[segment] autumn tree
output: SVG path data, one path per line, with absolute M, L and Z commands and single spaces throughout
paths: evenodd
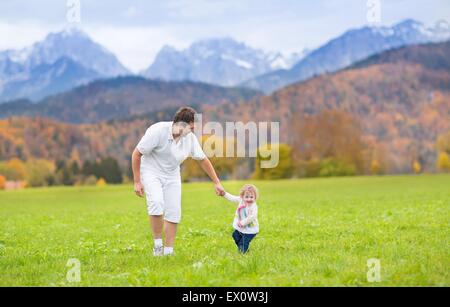
M 28 185 L 34 187 L 41 186 L 45 186 L 52 185 L 55 181 L 54 175 L 55 171 L 55 165 L 50 161 L 42 159 L 31 159 L 25 162 L 27 173 L 27 181 Z
M 6 181 L 6 177 L 2 175 L 0 175 L 0 190 L 5 189 Z
M 21 180 L 26 180 L 27 175 L 27 171 L 24 162 L 19 159 L 15 158 L 9 160 L 8 161 L 0 162 L 0 174 L 1 174 L 7 178 L 7 180 L 12 180 L 16 181 Z
M 262 147 L 258 148 L 257 157 L 255 161 L 255 171 L 252 178 L 259 179 L 270 180 L 275 179 L 290 178 L 293 173 L 292 149 L 289 145 L 285 144 L 271 144 L 270 148 Z M 269 161 L 278 162 L 274 167 L 264 168 L 262 163 Z M 278 161 L 273 161 L 274 156 L 273 155 L 276 151 L 278 156 Z
M 444 171 L 449 172 L 450 170 L 450 159 L 449 155 L 445 152 L 440 152 L 438 157 L 437 166 L 438 169 Z
M 376 159 L 372 159 L 374 160 L 371 160 L 370 169 L 370 174 L 374 175 L 378 175 L 381 174 L 381 166 L 380 162 Z
M 446 152 L 446 153 L 450 154 L 450 131 L 447 131 L 449 132 L 443 134 L 438 137 L 437 142 L 437 149 L 442 152 Z
M 76 179 L 73 173 L 71 168 L 66 161 L 59 160 L 56 164 L 56 176 L 55 174 L 57 184 L 68 185 L 72 185 L 75 183 Z
M 437 144 L 436 144 L 438 155 L 437 161 L 436 164 L 437 169 L 448 172 L 449 170 L 450 172 L 450 131 L 438 137 Z
M 233 157 L 226 157 L 227 146 L 236 146 L 233 140 L 222 139 L 213 135 L 204 135 L 200 141 L 206 155 L 210 160 L 214 167 L 219 177 L 222 179 L 230 178 L 235 171 L 239 162 L 239 158 Z M 184 161 L 181 167 L 182 181 L 189 181 L 195 179 L 199 180 L 208 179 L 207 175 L 198 164 L 198 162 L 189 158 Z
M 329 172 L 336 169 L 336 175 L 342 174 L 363 173 L 364 169 L 364 159 L 363 154 L 365 146 L 362 137 L 362 129 L 358 121 L 348 114 L 342 111 L 333 109 L 334 110 L 324 110 L 318 114 L 301 116 L 292 122 L 290 133 L 292 135 L 293 153 L 296 164 L 296 173 L 301 176 L 309 176 L 320 175 L 320 168 L 327 168 L 321 174 L 334 175 Z
M 104 178 L 101 178 L 97 180 L 96 185 L 97 186 L 102 187 L 107 185 L 107 183 Z
M 119 165 L 116 159 L 115 159 L 111 157 L 102 158 L 98 166 L 98 170 L 99 172 L 95 175 L 99 178 L 104 178 L 104 180 L 108 183 L 121 183 L 122 181 L 122 173 Z
M 412 164 L 412 168 L 415 174 L 418 174 L 422 172 L 422 165 L 418 160 L 414 160 Z

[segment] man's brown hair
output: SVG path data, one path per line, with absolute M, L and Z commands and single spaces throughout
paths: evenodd
M 189 123 L 187 124 L 194 122 L 194 117 L 196 113 L 196 112 L 193 108 L 189 107 L 181 107 L 176 113 L 174 116 L 173 121 L 175 123 L 182 122 Z

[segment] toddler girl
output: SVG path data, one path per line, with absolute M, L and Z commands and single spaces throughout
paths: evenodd
M 251 241 L 259 231 L 259 225 L 257 216 L 258 212 L 256 201 L 258 197 L 258 190 L 254 185 L 246 184 L 241 188 L 239 197 L 232 195 L 227 192 L 223 192 L 221 196 L 225 197 L 228 201 L 234 202 L 238 204 L 233 223 L 234 231 L 232 235 L 235 242 L 240 252 L 245 253 L 247 252 Z

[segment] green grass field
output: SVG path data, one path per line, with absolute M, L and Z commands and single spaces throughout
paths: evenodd
M 183 214 L 176 242 L 175 257 L 151 257 L 152 240 L 147 220 L 144 200 L 134 196 L 131 185 L 96 187 L 52 187 L 0 192 L 0 285 L 77 286 L 315 286 L 327 285 L 350 286 L 450 285 L 449 268 L 449 243 L 450 175 L 444 175 L 363 177 L 254 182 L 260 188 L 259 217 L 261 232 L 252 242 L 250 254 L 239 255 L 231 237 L 231 223 L 235 208 L 234 204 L 216 196 L 210 183 L 183 184 Z M 78 258 L 81 263 L 81 283 L 69 283 L 66 279 L 68 258 Z M 367 282 L 368 258 L 378 258 L 381 263 L 381 283 Z M 225 189 L 235 194 L 243 182 L 224 182 Z

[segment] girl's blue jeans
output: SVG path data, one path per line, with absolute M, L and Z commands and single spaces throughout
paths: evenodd
M 237 246 L 239 251 L 243 253 L 247 253 L 248 249 L 249 249 L 249 245 L 252 240 L 256 235 L 257 234 L 248 234 L 242 233 L 235 229 L 232 235 L 232 236 Z

